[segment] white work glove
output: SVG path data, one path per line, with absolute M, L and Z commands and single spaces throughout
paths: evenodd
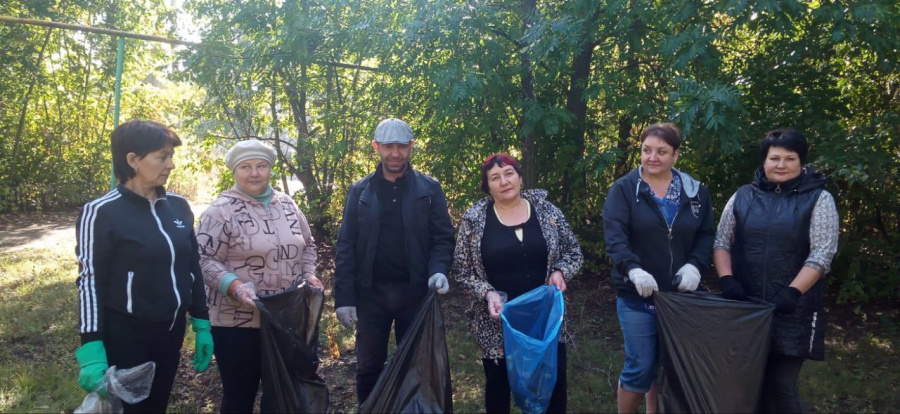
M 233 290 L 232 296 L 243 306 L 253 308 L 257 308 L 254 302 L 258 300 L 256 288 L 254 282 L 248 282 L 239 285 Z
M 447 278 L 444 274 L 440 273 L 435 273 L 429 278 L 428 282 L 428 286 L 430 290 L 434 290 L 439 294 L 446 294 L 449 290 L 449 283 Z
M 349 329 L 353 329 L 353 328 L 358 320 L 357 315 L 357 308 L 354 306 L 344 306 L 336 309 L 336 313 L 337 317 L 342 324 Z
M 684 265 L 676 272 L 676 276 L 680 276 L 681 280 L 677 287 L 679 292 L 688 292 L 695 291 L 699 284 L 701 276 L 699 270 L 693 265 L 688 263 Z
M 634 285 L 638 293 L 645 298 L 650 297 L 654 291 L 658 291 L 658 286 L 653 276 L 649 273 L 640 268 L 636 268 L 628 271 L 628 278 Z
M 490 317 L 496 319 L 500 319 L 500 312 L 503 310 L 504 302 L 500 295 L 495 291 L 489 291 L 485 296 L 485 300 L 487 303 L 487 307 Z

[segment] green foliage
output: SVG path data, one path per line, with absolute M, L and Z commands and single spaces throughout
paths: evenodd
M 75 205 L 97 197 L 108 189 L 111 168 L 108 141 L 113 125 L 113 90 L 116 56 L 116 39 L 109 36 L 17 24 L 3 23 L 0 27 L 0 68 L 0 90 L 5 100 L 0 106 L 0 204 L 0 212 L 45 210 Z M 173 30 L 171 22 L 172 12 L 162 0 L 146 0 L 133 2 L 43 1 L 7 1 L 0 5 L 0 15 L 64 22 L 158 35 L 170 35 Z M 129 40 L 126 44 L 126 52 L 121 119 L 151 118 L 174 124 L 183 116 L 179 112 L 180 100 L 189 97 L 183 88 L 159 86 L 164 76 L 157 66 L 171 57 L 170 48 L 151 43 Z
M 389 115 L 409 121 L 417 138 L 412 165 L 441 179 L 456 217 L 482 195 L 478 189 L 480 162 L 491 152 L 508 151 L 525 162 L 527 184 L 548 189 L 552 200 L 562 207 L 600 269 L 604 264 L 601 208 L 611 182 L 637 165 L 636 137 L 651 122 L 672 121 L 681 126 L 686 137 L 678 165 L 709 186 L 718 211 L 740 185 L 748 183 L 759 162 L 756 149 L 766 130 L 787 126 L 805 131 L 812 144 L 810 161 L 829 176 L 828 189 L 835 196 L 842 220 L 842 248 L 834 262 L 833 287 L 848 301 L 897 299 L 897 258 L 900 253 L 899 164 L 900 150 L 900 5 L 890 0 L 854 0 L 839 2 L 760 0 L 638 2 L 613 0 L 467 2 L 462 0 L 361 1 L 188 0 L 184 7 L 201 25 L 202 46 L 182 50 L 177 65 L 167 48 L 130 41 L 125 83 L 127 116 L 160 117 L 178 126 L 201 151 L 186 148 L 184 174 L 221 172 L 221 156 L 234 141 L 253 137 L 279 144 L 279 174 L 301 180 L 304 188 L 294 195 L 311 221 L 318 240 L 333 240 L 348 185 L 372 170 L 377 160 L 369 145 L 375 124 Z M 44 47 L 45 29 L 3 25 L 0 32 L 9 41 L 0 47 L 0 89 L 8 99 L 0 108 L 0 158 L 0 211 L 42 208 L 94 198 L 105 186 L 110 89 L 114 41 L 101 36 L 52 32 Z M 71 2 L 54 9 L 49 2 L 15 2 L 0 6 L 2 14 L 20 15 L 169 33 L 174 13 L 159 0 L 126 4 Z M 141 82 L 150 72 L 192 82 L 202 90 L 163 94 Z M 21 138 L 13 140 L 25 99 L 30 98 Z M 230 185 L 227 175 L 206 187 Z M 189 193 L 200 188 L 173 180 Z

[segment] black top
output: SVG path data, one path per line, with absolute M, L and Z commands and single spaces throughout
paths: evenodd
M 429 276 L 439 272 L 448 275 L 455 244 L 453 223 L 448 211 L 446 198 L 439 181 L 410 167 L 404 174 L 409 188 L 402 206 L 403 226 L 405 245 L 395 247 L 404 251 L 410 282 L 406 288 L 408 297 L 424 297 L 428 292 L 427 280 Z M 377 180 L 374 171 L 353 184 L 349 190 L 335 247 L 334 299 L 336 307 L 357 306 L 357 294 L 371 292 L 374 279 L 373 272 L 381 218 L 379 198 L 376 194 Z
M 547 275 L 548 257 L 547 243 L 544 237 L 534 207 L 530 207 L 530 217 L 525 223 L 515 226 L 507 226 L 501 223 L 493 209 L 494 204 L 492 200 L 488 205 L 485 226 L 481 246 L 482 260 L 488 280 L 495 289 L 507 293 L 509 301 L 543 284 Z M 523 228 L 523 238 L 520 242 L 515 233 L 516 228 Z
M 375 282 L 409 282 L 409 273 L 405 245 L 405 237 L 402 207 L 408 192 L 408 181 L 405 175 L 392 182 L 385 179 L 381 168 L 377 168 L 375 179 L 375 187 L 379 202 L 380 210 L 380 223 L 376 251 L 374 259 L 373 278 Z

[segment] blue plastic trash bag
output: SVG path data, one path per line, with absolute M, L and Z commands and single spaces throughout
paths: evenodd
M 505 355 L 511 392 L 517 406 L 526 414 L 546 412 L 557 380 L 557 356 L 558 344 L 565 307 L 563 293 L 553 286 L 541 286 L 520 296 L 504 305 L 501 315 Z

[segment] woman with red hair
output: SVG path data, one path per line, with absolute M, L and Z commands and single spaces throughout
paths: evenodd
M 481 349 L 486 380 L 485 395 L 485 410 L 489 413 L 510 413 L 510 390 L 505 359 L 500 314 L 504 303 L 499 292 L 505 292 L 510 300 L 542 285 L 552 285 L 565 292 L 567 283 L 580 269 L 583 259 L 578 242 L 560 210 L 545 199 L 548 192 L 541 190 L 522 190 L 522 170 L 517 160 L 508 154 L 494 154 L 486 158 L 481 168 L 481 190 L 490 195 L 473 204 L 463 216 L 458 233 L 453 265 L 453 271 L 464 289 L 473 299 L 471 308 L 466 312 L 474 336 Z M 565 335 L 561 335 L 559 344 L 557 380 L 547 412 L 566 412 L 566 360 Z

